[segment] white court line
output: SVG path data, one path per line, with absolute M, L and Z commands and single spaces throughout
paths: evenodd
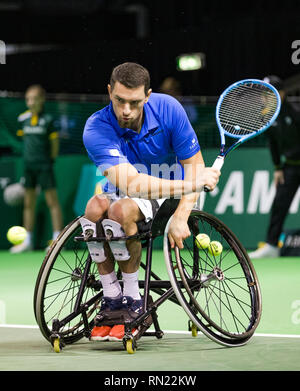
M 262 337 L 266 337 L 287 338 L 300 338 L 300 333 L 299 335 L 287 334 L 276 334 L 258 333 L 254 333 L 254 336 Z M 192 332 L 188 331 L 170 330 L 162 330 L 167 334 L 189 334 Z M 199 334 L 202 334 L 200 331 Z
M 300 338 L 300 334 L 276 334 L 258 333 L 254 333 L 254 336 L 261 337 L 265 337 L 284 338 Z M 22 328 L 35 329 L 39 329 L 39 326 L 35 325 L 25 325 L 5 324 L 0 324 L 0 328 Z M 188 334 L 192 333 L 190 331 L 176 330 L 164 330 L 162 331 L 166 334 Z M 200 331 L 199 334 L 203 334 Z
M 281 338 L 279 337 L 286 338 L 300 338 L 300 335 L 286 334 L 272 334 L 258 333 L 254 333 L 254 336 L 265 337 L 273 337 L 278 338 L 276 337 Z
M 0 324 L 0 328 L 22 328 L 37 329 L 40 327 L 36 325 L 23 325 L 7 324 Z

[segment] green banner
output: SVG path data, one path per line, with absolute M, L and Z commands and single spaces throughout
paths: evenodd
M 272 203 L 275 195 L 275 187 L 273 183 L 273 166 L 269 150 L 264 148 L 252 148 L 240 147 L 229 155 L 225 160 L 218 186 L 212 193 L 205 193 L 204 210 L 215 215 L 225 223 L 238 237 L 247 249 L 255 248 L 260 241 L 265 241 L 269 220 Z M 300 228 L 299 212 L 300 192 L 300 188 L 295 195 L 285 222 L 284 228 Z M 208 150 L 203 152 L 206 165 L 212 165 L 219 151 Z
M 225 223 L 238 237 L 242 242 L 246 248 L 251 249 L 256 248 L 258 242 L 265 240 L 272 203 L 275 193 L 275 187 L 273 183 L 273 167 L 270 156 L 269 150 L 265 148 L 252 148 L 240 147 L 228 156 L 225 161 L 219 183 L 216 189 L 210 193 L 204 193 L 204 199 L 203 210 L 215 215 Z M 88 179 L 86 175 L 82 175 L 77 195 L 82 195 L 76 199 L 76 210 L 79 214 L 83 213 L 88 198 L 87 195 L 91 195 L 95 191 L 96 185 L 102 178 L 92 165 L 88 165 L 82 168 L 83 172 L 89 172 Z M 296 194 L 290 208 L 290 212 L 285 223 L 285 228 L 300 228 L 299 213 L 300 189 Z M 209 149 L 202 152 L 207 166 L 212 165 L 218 153 L 218 149 Z

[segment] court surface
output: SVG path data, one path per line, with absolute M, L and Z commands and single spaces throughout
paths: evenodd
M 222 347 L 201 334 L 194 338 L 187 330 L 188 317 L 180 307 L 168 302 L 159 307 L 158 314 L 160 325 L 165 334 L 162 340 L 147 336 L 138 341 L 138 348 L 135 354 L 129 355 L 124 349 L 121 342 L 90 342 L 85 338 L 72 345 L 68 345 L 58 354 L 54 352 L 51 345 L 44 338 L 36 325 L 33 310 L 33 293 L 37 274 L 45 253 L 41 251 L 37 251 L 24 254 L 12 255 L 5 251 L 0 251 L 0 371 L 7 371 L 216 371 L 300 371 L 300 258 L 295 257 L 257 260 L 253 261 L 261 285 L 263 304 L 262 318 L 254 336 L 245 346 L 232 348 Z M 156 269 L 160 269 L 160 276 L 166 276 L 165 266 L 161 251 L 154 251 L 153 262 Z

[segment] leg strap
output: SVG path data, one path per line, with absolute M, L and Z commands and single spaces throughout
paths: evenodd
M 99 327 L 104 325 L 109 326 L 113 326 L 117 324 L 124 324 L 128 322 L 131 322 L 139 316 L 133 312 L 128 310 L 129 309 L 118 309 L 120 310 L 109 311 L 111 310 L 106 310 L 102 311 L 94 318 L 95 326 Z
M 110 241 L 108 242 L 113 254 L 115 259 L 118 261 L 126 261 L 130 259 L 130 255 L 127 248 L 126 244 L 126 240 L 125 240 L 119 239 L 121 240 L 114 241 Z M 108 219 L 103 219 L 102 224 L 105 234 L 106 238 L 121 237 L 119 238 L 125 237 L 125 233 L 122 227 L 118 222 Z
M 101 263 L 105 261 L 106 257 L 103 246 L 103 242 L 96 242 L 90 241 L 92 242 L 87 242 L 87 244 L 92 260 L 97 263 Z M 81 217 L 80 220 L 84 236 L 87 237 L 93 237 L 97 236 L 96 228 L 96 224 L 89 220 L 84 217 Z

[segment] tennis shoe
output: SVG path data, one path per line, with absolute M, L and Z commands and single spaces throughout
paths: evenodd
M 91 333 L 90 340 L 95 341 L 103 341 L 108 340 L 110 331 L 111 331 L 111 327 L 109 326 L 102 326 L 98 327 L 96 326 L 92 329 Z
M 122 325 L 117 325 L 113 326 L 109 333 L 108 339 L 110 340 L 108 341 L 122 341 L 124 337 L 125 333 L 125 327 L 122 323 Z M 133 337 L 134 336 L 137 335 L 138 331 L 138 329 L 132 329 L 131 333 Z
M 266 243 L 263 247 L 259 248 L 253 252 L 251 252 L 248 254 L 251 259 L 268 258 L 276 258 L 280 256 L 279 251 L 280 251 L 278 247 Z

